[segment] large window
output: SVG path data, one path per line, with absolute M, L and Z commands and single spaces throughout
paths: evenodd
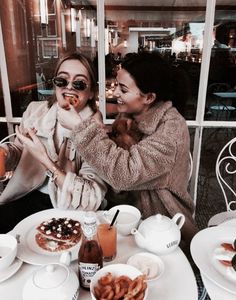
M 236 20 L 236 11 L 229 12 L 219 7 L 215 14 L 214 28 L 212 34 L 212 44 L 207 91 L 205 118 L 207 120 L 227 120 L 236 121 Z M 221 3 L 221 1 L 217 1 L 217 5 Z

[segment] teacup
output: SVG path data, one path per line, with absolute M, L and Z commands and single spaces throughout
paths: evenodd
M 8 268 L 11 265 L 15 258 L 17 253 L 17 241 L 15 237 L 9 234 L 0 234 L 0 271 L 1 271 Z
M 104 216 L 107 222 L 111 222 L 117 210 L 119 210 L 120 211 L 116 220 L 116 224 L 117 230 L 120 234 L 124 235 L 128 235 L 132 233 L 131 232 L 132 228 L 137 228 L 138 225 L 141 218 L 141 214 L 139 210 L 135 207 L 130 205 L 118 205 L 113 207 L 109 210 L 104 212 Z

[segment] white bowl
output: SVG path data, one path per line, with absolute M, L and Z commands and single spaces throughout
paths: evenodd
M 1 271 L 8 268 L 12 263 L 14 260 L 16 256 L 17 250 L 17 241 L 15 237 L 9 234 L 0 234 L 0 271 Z
M 131 234 L 131 230 L 134 228 L 138 228 L 137 227 L 141 218 L 141 214 L 139 210 L 135 207 L 130 205 L 118 205 L 113 207 L 109 210 L 104 212 L 104 216 L 107 222 L 111 222 L 112 219 L 118 209 L 120 210 L 115 224 L 116 224 L 117 229 L 118 233 L 122 234 L 123 235 L 127 235 Z
M 139 270 L 145 275 L 147 276 L 147 281 L 153 281 L 158 279 L 163 275 L 165 267 L 163 262 L 161 258 L 157 255 L 146 252 L 142 252 L 136 254 L 132 256 L 128 259 L 127 264 L 133 266 Z
M 96 300 L 96 298 L 93 292 L 95 286 L 97 286 L 98 282 L 99 279 L 104 276 L 109 272 L 115 277 L 124 275 L 129 277 L 130 279 L 134 279 L 138 276 L 142 275 L 142 274 L 139 270 L 134 267 L 130 265 L 124 264 L 110 264 L 112 265 L 108 265 L 99 270 L 93 277 L 90 284 L 90 290 L 91 296 L 93 300 Z M 148 296 L 148 286 L 145 291 L 145 294 L 143 300 L 146 300 Z

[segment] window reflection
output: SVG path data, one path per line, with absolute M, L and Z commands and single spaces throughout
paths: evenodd
M 205 119 L 208 120 L 213 120 L 236 121 L 236 24 L 235 20 L 236 16 L 236 11 L 231 11 L 230 15 L 227 10 L 219 8 L 216 12 L 214 28 L 212 36 L 212 47 L 210 64 L 208 82 Z M 217 4 L 221 4 L 222 1 L 217 1 Z
M 14 117 L 20 117 L 30 101 L 35 100 L 43 100 L 52 93 L 52 87 L 51 80 L 55 63 L 59 57 L 68 51 L 80 51 L 97 60 L 97 35 L 96 0 L 73 0 L 46 0 L 41 2 L 47 3 L 47 22 L 42 21 L 40 9 L 40 0 L 35 1 L 25 0 L 24 2 L 15 0 L 10 1 L 2 0 L 0 4 L 0 10 L 11 95 Z M 187 120 L 195 120 L 196 113 L 203 41 L 203 30 L 205 23 L 205 16 L 206 0 L 191 4 L 187 1 L 157 1 L 137 1 L 131 0 L 124 4 L 124 1 L 115 1 L 105 0 L 105 37 L 106 59 L 106 78 L 107 118 L 113 118 L 116 114 L 116 100 L 113 96 L 113 82 L 120 63 L 128 53 L 143 51 L 158 51 L 174 65 L 179 67 L 187 73 L 190 83 L 188 89 L 192 91 L 190 97 L 186 97 L 186 107 L 184 115 Z M 212 50 L 205 115 L 206 120 L 236 120 L 235 98 L 236 84 L 235 80 L 236 52 L 236 15 L 232 1 L 227 2 L 232 5 L 222 7 L 224 1 L 217 0 L 212 46 Z M 232 93 L 222 95 L 214 93 Z M 220 86 L 215 86 L 216 82 Z
M 205 23 L 205 10 L 206 1 L 202 1 L 201 6 L 196 5 L 192 6 L 183 2 L 173 5 L 173 1 L 165 1 L 165 3 L 158 1 L 150 1 L 143 3 L 135 1 L 129 1 L 128 6 L 122 5 L 111 6 L 111 1 L 107 0 L 105 3 L 105 14 L 106 24 L 105 33 L 106 37 L 105 41 L 106 57 L 106 104 L 107 118 L 114 118 L 117 112 L 115 104 L 116 100 L 112 93 L 113 89 L 112 84 L 114 80 L 117 68 L 127 54 L 134 52 L 149 51 L 149 52 L 156 51 L 168 60 L 172 65 L 186 73 L 186 75 L 189 79 L 189 86 L 182 88 L 186 90 L 185 109 L 183 113 L 186 119 L 195 119 L 198 93 L 199 82 L 203 43 L 203 31 Z
M 0 74 L 0 117 L 4 117 L 6 116 L 5 112 L 5 108 L 3 96 L 2 82 L 1 71 Z M 0 141 L 6 136 L 9 134 L 6 132 L 8 132 L 7 125 L 6 123 L 0 123 Z M 1 185 L 0 187 L 0 194 L 1 192 Z
M 22 1 L 13 0 L 9 1 L 4 0 L 0 2 L 0 12 L 6 56 L 10 88 L 13 112 L 13 117 L 21 117 L 23 112 L 31 101 L 44 100 L 53 93 L 51 80 L 56 63 L 59 57 L 68 52 L 80 51 L 92 58 L 96 57 L 97 49 L 97 38 L 96 30 L 97 26 L 96 13 L 96 5 L 90 5 L 88 1 L 48 0 L 39 0 L 35 1 L 25 0 L 23 6 Z M 72 22 L 75 26 L 75 32 L 72 28 Z M 41 9 L 44 4 L 44 10 Z
M 8 135 L 8 131 L 7 124 L 5 123 L 0 123 L 0 140 L 1 140 Z
M 1 73 L 1 69 L 0 71 L 0 117 L 5 117 L 5 108 L 3 94 L 2 84 Z

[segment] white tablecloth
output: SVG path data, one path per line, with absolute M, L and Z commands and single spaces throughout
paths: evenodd
M 162 256 L 165 266 L 165 270 L 163 275 L 159 280 L 149 283 L 149 295 L 148 300 L 154 300 L 158 299 L 165 300 L 197 300 L 198 298 L 197 286 L 193 272 L 189 263 L 186 257 L 178 247 L 177 250 L 166 256 Z M 22 291 L 24 283 L 33 271 L 37 270 L 38 266 L 31 265 L 24 262 L 19 271 L 10 278 L 0 284 L 0 291 L 1 299 L 6 300 L 22 300 Z M 125 263 L 129 257 L 135 253 L 145 251 L 136 247 L 133 236 L 124 237 L 118 236 L 118 246 L 117 257 L 112 263 L 116 263 L 120 262 Z M 80 288 L 80 299 L 85 300 L 90 300 L 90 293 Z M 72 266 L 75 271 L 77 271 L 77 263 L 73 261 Z
M 149 293 L 148 300 L 155 300 L 159 299 L 164 300 L 198 300 L 198 292 L 195 277 L 191 267 L 186 257 L 179 247 L 175 251 L 167 255 L 161 256 L 165 266 L 165 269 L 162 277 L 155 281 L 148 283 L 149 289 Z M 22 300 L 22 291 L 25 283 L 30 274 L 39 268 L 39 266 L 31 265 L 24 262 L 20 269 L 10 278 L 0 283 L 0 298 L 3 300 Z M 124 236 L 118 235 L 118 241 L 117 258 L 111 263 L 126 263 L 129 257 L 134 254 L 139 252 L 143 252 L 146 250 L 138 248 L 132 235 L 128 236 Z M 89 292 L 80 288 L 80 295 L 79 299 L 86 300 L 90 300 L 91 298 Z M 77 261 L 75 261 L 70 266 L 77 272 Z

